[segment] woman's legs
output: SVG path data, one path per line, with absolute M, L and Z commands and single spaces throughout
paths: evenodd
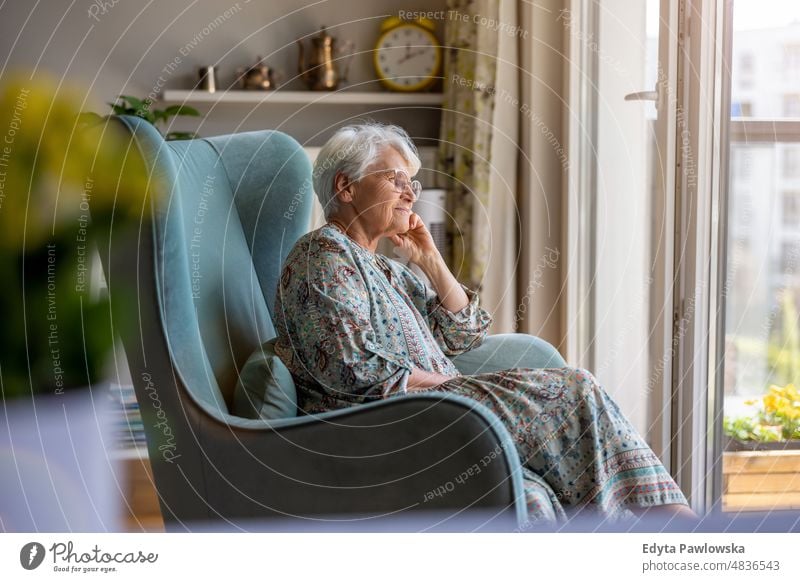
M 559 370 L 545 370 L 527 390 L 544 397 L 544 408 L 538 415 L 549 420 L 545 430 L 529 429 L 523 447 L 529 467 L 538 472 L 547 480 L 555 479 L 551 485 L 557 493 L 561 492 L 566 502 L 578 510 L 584 508 L 612 515 L 630 509 L 636 513 L 684 515 L 690 512 L 684 496 L 655 454 L 639 435 L 612 399 L 589 372 L 579 369 L 564 368 Z M 651 513 L 653 507 L 661 508 Z
M 465 395 L 488 407 L 500 418 L 515 440 L 523 466 L 540 476 L 552 490 L 559 514 L 587 511 L 616 516 L 629 515 L 627 509 L 643 511 L 654 506 L 662 507 L 660 511 L 686 514 L 686 510 L 671 506 L 686 506 L 685 498 L 658 458 L 623 415 L 614 401 L 598 384 L 591 373 L 580 369 L 563 368 L 559 369 L 516 369 L 456 378 L 441 385 L 435 389 Z

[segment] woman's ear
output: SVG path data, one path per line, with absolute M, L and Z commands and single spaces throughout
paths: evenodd
M 344 174 L 342 172 L 338 172 L 334 178 L 334 191 L 339 201 L 346 203 L 352 202 L 353 197 L 353 187 L 354 183 Z

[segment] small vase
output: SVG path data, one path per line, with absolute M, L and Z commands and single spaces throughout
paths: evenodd
M 113 430 L 110 415 L 110 401 L 107 390 L 99 386 L 92 389 L 70 390 L 58 395 L 40 395 L 3 401 L 0 413 L 0 532 L 92 532 L 119 531 L 121 524 L 118 489 L 113 462 L 109 453 L 113 448 Z

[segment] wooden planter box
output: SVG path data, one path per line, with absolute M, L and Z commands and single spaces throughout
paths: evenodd
M 779 451 L 747 451 L 723 453 L 723 511 L 796 509 L 800 508 L 800 450 L 783 450 Z

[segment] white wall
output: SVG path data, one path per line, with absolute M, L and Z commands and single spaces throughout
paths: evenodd
M 364 91 L 381 91 L 372 67 L 371 54 L 383 18 L 403 10 L 444 10 L 446 0 L 375 0 L 368 5 L 354 0 L 331 0 L 324 2 L 277 0 L 257 1 L 245 0 L 175 0 L 156 2 L 141 0 L 78 0 L 74 3 L 9 1 L 0 4 L 0 82 L 16 71 L 32 77 L 47 76 L 86 93 L 86 111 L 109 113 L 107 103 L 120 94 L 143 97 L 153 91 L 193 88 L 199 66 L 218 65 L 221 87 L 234 81 L 236 68 L 252 64 L 258 55 L 264 56 L 268 64 L 287 73 L 286 89 L 301 90 L 306 88 L 296 76 L 298 58 L 297 37 L 315 34 L 323 23 L 339 40 L 352 39 L 357 47 L 350 69 L 350 81 Z M 201 121 L 191 117 L 176 124 L 174 129 L 193 130 L 203 136 L 270 128 L 282 129 L 306 145 L 321 146 L 333 130 L 329 129 L 355 115 L 402 124 L 414 138 L 437 138 L 440 115 L 434 108 L 428 111 L 393 109 L 386 112 L 374 111 L 380 107 L 338 106 L 316 107 L 303 110 L 287 105 L 254 108 L 248 105 L 226 105 L 212 108 L 197 106 L 206 115 Z M 118 382 L 129 382 L 121 351 L 117 360 Z M 439 38 L 443 38 L 441 21 L 437 23 Z
M 142 96 L 160 88 L 188 89 L 194 85 L 198 66 L 218 65 L 221 86 L 233 82 L 236 68 L 252 64 L 258 55 L 265 56 L 268 64 L 285 72 L 289 89 L 305 89 L 301 81 L 296 78 L 298 50 L 294 40 L 316 32 L 323 23 L 336 38 L 355 40 L 357 53 L 352 62 L 350 80 L 365 90 L 380 90 L 372 68 L 371 53 L 383 19 L 402 10 L 444 10 L 446 0 L 374 0 L 368 4 L 351 0 L 330 0 L 322 2 L 279 0 L 260 1 L 248 0 L 176 0 L 156 2 L 141 0 L 78 0 L 74 3 L 9 1 L 0 6 L 0 54 L 4 57 L 0 75 L 15 69 L 36 70 L 79 85 L 91 96 L 89 110 L 108 112 L 104 102 L 113 100 L 119 94 Z M 414 137 L 437 137 L 439 128 L 439 114 L 435 110 L 378 112 L 376 107 L 330 106 L 299 111 L 296 106 L 283 105 L 261 106 L 226 105 L 202 109 L 207 115 L 199 125 L 195 120 L 182 121 L 176 129 L 198 129 L 201 135 L 214 135 L 239 130 L 280 128 L 304 143 L 320 145 L 332 131 L 324 128 L 356 115 L 402 123 Z M 437 22 L 441 39 L 442 21 Z

